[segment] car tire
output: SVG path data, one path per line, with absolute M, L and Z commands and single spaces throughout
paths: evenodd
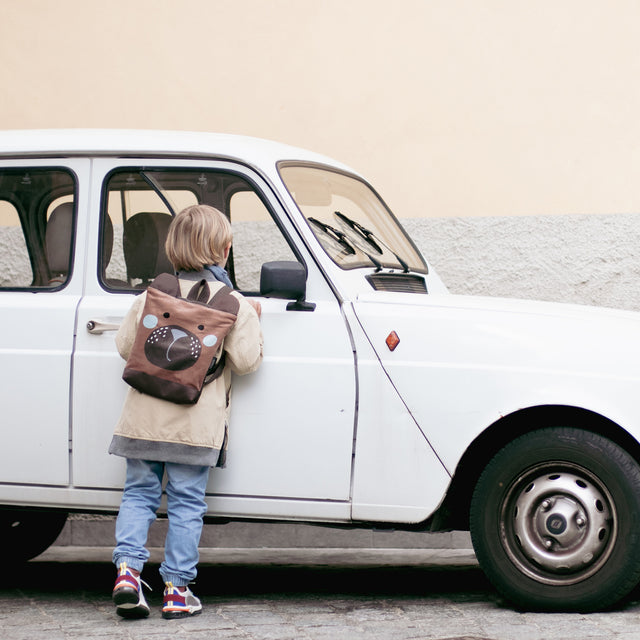
M 552 611 L 589 611 L 605 609 L 624 598 L 640 580 L 640 469 L 636 461 L 622 448 L 603 436 L 579 429 L 557 427 L 531 432 L 516 439 L 497 453 L 482 473 L 472 497 L 470 520 L 471 535 L 477 558 L 486 575 L 501 594 L 517 605 L 526 609 Z
M 47 549 L 56 539 L 61 532 L 67 518 L 67 512 L 11 509 L 0 509 L 0 540 L 4 548 L 9 550 L 7 557 L 12 564 L 20 564 L 37 556 Z

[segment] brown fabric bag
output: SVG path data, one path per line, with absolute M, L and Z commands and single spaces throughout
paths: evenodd
M 131 352 L 124 369 L 123 379 L 134 388 L 149 395 L 179 404 L 194 404 L 198 401 L 203 387 L 221 374 L 224 364 L 224 353 L 221 348 L 224 339 L 236 321 L 240 302 L 231 293 L 231 289 L 225 285 L 211 298 L 208 282 L 204 279 L 196 282 L 186 297 L 182 299 L 178 278 L 170 274 L 161 274 L 149 285 L 141 320 Z

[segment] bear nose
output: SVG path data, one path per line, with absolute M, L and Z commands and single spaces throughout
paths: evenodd
M 187 337 L 187 333 L 182 330 L 178 328 L 171 328 L 171 332 L 172 336 L 174 342 L 179 339 L 185 337 Z
M 172 340 L 171 344 L 167 348 L 166 353 L 166 357 L 169 362 L 171 361 L 170 352 L 173 346 L 176 342 L 182 338 L 188 337 L 188 334 L 184 331 L 178 328 L 173 327 L 169 330 L 171 330 Z

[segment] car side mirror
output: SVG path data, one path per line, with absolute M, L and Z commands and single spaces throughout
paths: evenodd
M 260 291 L 262 297 L 294 300 L 287 306 L 287 310 L 314 311 L 316 304 L 305 302 L 307 272 L 305 266 L 296 261 L 277 261 L 264 263 L 261 268 Z

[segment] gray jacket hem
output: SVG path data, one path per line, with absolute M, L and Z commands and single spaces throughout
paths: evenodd
M 126 458 L 194 465 L 216 467 L 221 461 L 221 450 L 205 447 L 201 447 L 190 445 L 138 439 L 124 436 L 114 435 L 108 453 Z

